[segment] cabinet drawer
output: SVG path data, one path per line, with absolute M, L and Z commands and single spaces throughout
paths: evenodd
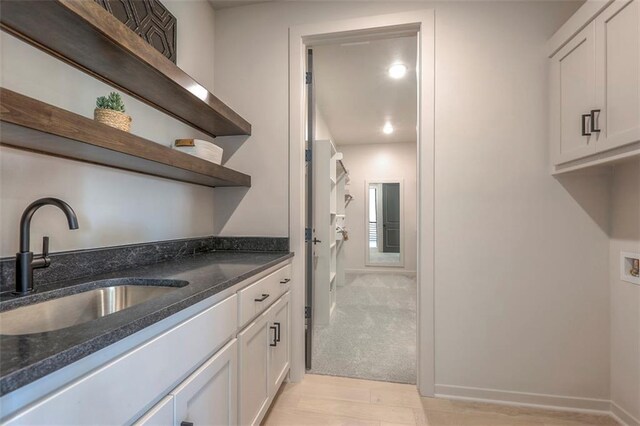
M 228 298 L 192 317 L 184 322 L 110 362 L 66 387 L 45 398 L 8 420 L 5 424 L 49 425 L 54 424 L 128 424 L 139 417 L 159 395 L 173 387 L 197 366 L 201 364 L 234 335 L 237 329 L 237 295 Z
M 283 294 L 290 289 L 291 265 L 287 265 L 280 269 L 239 291 L 239 326 L 243 326 L 258 315 L 263 312 Z

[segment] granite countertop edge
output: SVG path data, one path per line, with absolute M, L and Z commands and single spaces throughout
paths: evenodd
M 291 259 L 295 254 L 282 252 L 282 256 L 262 264 L 250 270 L 223 281 L 217 282 L 206 288 L 181 300 L 139 317 L 135 317 L 125 324 L 107 331 L 90 339 L 71 346 L 52 355 L 28 365 L 9 372 L 0 377 L 0 398 L 20 388 L 48 375 L 125 338 L 181 311 L 195 304 L 219 293 L 272 267 Z

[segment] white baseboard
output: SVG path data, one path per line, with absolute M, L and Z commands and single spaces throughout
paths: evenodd
M 537 408 L 598 414 L 611 414 L 611 401 L 602 399 L 596 399 L 532 393 L 517 392 L 478 388 L 447 385 L 436 385 L 435 388 L 437 397 L 452 399 L 492 403 L 504 405 L 524 406 L 528 407 Z
M 618 405 L 613 401 L 611 401 L 611 414 L 614 419 L 620 423 L 626 426 L 640 426 L 640 419 L 638 419 L 633 416 L 628 412 Z
M 374 267 L 369 269 L 345 269 L 345 274 L 357 275 L 362 274 L 388 274 L 405 275 L 415 277 L 416 275 L 416 271 L 405 270 L 400 268 L 390 268 Z

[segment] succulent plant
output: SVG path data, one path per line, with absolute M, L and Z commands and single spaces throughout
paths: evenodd
M 102 109 L 107 109 L 125 113 L 125 106 L 120 94 L 116 92 L 111 92 L 108 96 L 104 96 L 98 97 L 96 103 L 96 107 Z

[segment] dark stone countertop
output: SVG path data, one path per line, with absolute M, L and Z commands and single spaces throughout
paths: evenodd
M 250 252 L 216 251 L 160 263 L 118 271 L 91 277 L 43 286 L 35 294 L 19 298 L 5 297 L 0 304 L 0 311 L 12 309 L 17 306 L 42 301 L 65 294 L 72 294 L 92 288 L 108 286 L 108 282 L 102 281 L 116 278 L 138 279 L 145 278 L 184 280 L 190 284 L 143 303 L 83 324 L 49 332 L 18 336 L 0 335 L 0 397 L 45 376 L 205 299 L 292 257 L 289 252 Z

